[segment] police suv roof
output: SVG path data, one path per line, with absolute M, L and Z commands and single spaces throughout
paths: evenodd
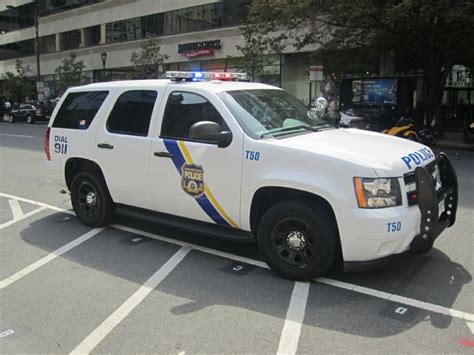
M 72 88 L 68 91 L 73 92 L 91 90 L 98 90 L 122 88 L 141 89 L 150 89 L 169 86 L 171 85 L 175 88 L 201 88 L 216 92 L 239 90 L 266 89 L 282 90 L 274 86 L 259 83 L 238 81 L 202 80 L 204 81 L 189 82 L 185 81 L 179 82 L 168 79 L 150 79 L 148 80 L 137 80 L 119 81 L 95 83 Z

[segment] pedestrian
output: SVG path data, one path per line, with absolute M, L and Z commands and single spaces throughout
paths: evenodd
M 329 107 L 329 116 L 334 124 L 338 124 L 340 120 L 341 117 L 339 107 L 339 99 L 340 98 L 336 97 L 330 102 Z
M 5 102 L 4 103 L 4 110 L 6 118 L 8 119 L 10 115 L 11 108 L 11 104 L 8 98 L 7 98 Z

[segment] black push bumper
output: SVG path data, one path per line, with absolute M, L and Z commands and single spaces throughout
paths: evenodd
M 450 161 L 444 153 L 440 153 L 434 163 L 439 167 L 439 176 L 433 176 L 426 167 L 418 167 L 415 169 L 416 185 L 416 189 L 418 201 L 418 206 L 421 213 L 420 234 L 416 236 L 409 246 L 412 251 L 422 253 L 428 251 L 432 246 L 434 242 L 444 229 L 453 225 L 455 222 L 458 200 L 458 190 L 457 177 L 454 169 Z M 443 201 L 444 211 L 439 215 L 439 205 Z M 436 191 L 436 187 L 441 181 L 441 188 Z
M 458 187 L 456 174 L 448 158 L 444 153 L 440 153 L 435 161 L 428 165 L 438 166 L 439 170 L 439 176 L 434 177 L 427 167 L 416 167 L 415 172 L 416 191 L 418 207 L 421 213 L 420 234 L 415 237 L 410 245 L 410 251 L 417 253 L 423 253 L 429 251 L 437 237 L 448 227 L 452 226 L 455 222 L 458 200 Z M 366 261 L 348 262 L 344 262 L 344 271 L 364 271 L 378 268 L 390 262 L 401 254 L 396 255 L 391 255 L 378 259 Z M 444 211 L 439 215 L 439 205 L 444 199 Z M 441 187 L 436 191 L 436 187 L 441 181 Z

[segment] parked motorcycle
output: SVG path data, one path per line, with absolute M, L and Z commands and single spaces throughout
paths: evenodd
M 412 120 L 401 116 L 393 127 L 383 130 L 382 133 L 395 136 L 400 137 L 419 142 L 425 145 L 431 146 L 436 143 L 436 139 L 434 134 L 432 130 L 428 127 L 424 127 L 418 128 Z

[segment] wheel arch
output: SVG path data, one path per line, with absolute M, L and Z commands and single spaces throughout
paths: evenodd
M 287 187 L 269 186 L 265 187 L 260 187 L 254 194 L 252 200 L 250 211 L 250 225 L 252 233 L 256 236 L 260 219 L 261 219 L 265 212 L 272 206 L 280 202 L 287 200 L 292 200 L 303 199 L 323 206 L 330 214 L 335 226 L 337 233 L 337 240 L 339 251 L 342 251 L 338 223 L 334 209 L 328 200 L 320 195 L 302 190 Z
M 70 158 L 66 161 L 64 170 L 66 185 L 69 190 L 71 189 L 71 184 L 74 177 L 80 172 L 87 171 L 97 173 L 105 182 L 105 178 L 101 169 L 99 165 L 95 162 L 91 160 L 83 158 L 77 157 L 73 157 L 75 158 Z

